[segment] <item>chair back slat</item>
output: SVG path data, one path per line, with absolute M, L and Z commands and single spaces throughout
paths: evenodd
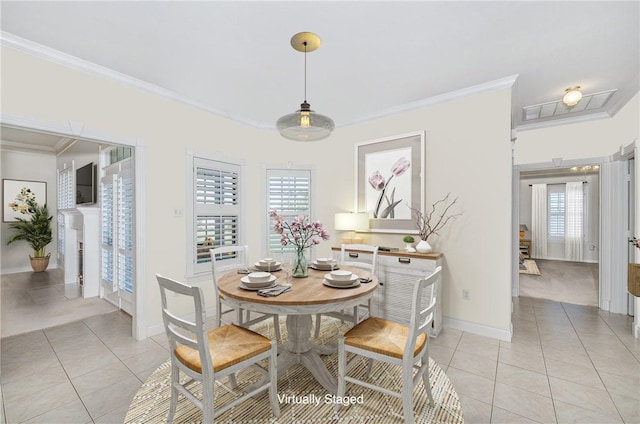
M 180 345 L 185 345 L 199 352 L 200 360 L 200 364 L 205 364 L 202 368 L 202 372 L 203 376 L 213 378 L 213 368 L 211 358 L 211 354 L 208 345 L 205 326 L 206 318 L 206 313 L 202 291 L 201 287 L 190 286 L 168 278 L 155 274 L 161 290 L 162 312 L 165 329 L 172 352 Z M 167 292 L 176 293 L 191 298 L 195 321 L 190 321 L 177 315 L 168 305 Z
M 245 245 L 235 245 L 233 246 L 224 246 L 210 249 L 210 255 L 211 259 L 213 276 L 216 281 L 219 276 L 233 270 L 239 269 L 248 268 L 248 247 Z
M 214 290 L 214 294 L 216 298 L 219 296 L 217 281 L 218 277 L 228 272 L 239 269 L 244 269 L 248 267 L 248 246 L 244 245 L 234 245 L 232 246 L 224 246 L 210 249 L 209 252 L 210 252 Z
M 405 347 L 404 356 L 406 360 L 413 359 L 417 339 L 420 334 L 426 333 L 431 324 L 435 307 L 438 300 L 435 295 L 436 292 L 435 287 L 436 281 L 440 278 L 441 266 L 438 266 L 435 271 L 425 278 L 418 280 L 413 289 L 413 298 L 409 328 L 408 341 Z

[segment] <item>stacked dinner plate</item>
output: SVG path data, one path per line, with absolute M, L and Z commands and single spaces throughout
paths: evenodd
M 325 274 L 323 283 L 326 285 L 331 287 L 342 288 L 356 287 L 360 284 L 358 276 L 349 271 L 335 270 L 329 273 Z
M 333 258 L 317 258 L 316 260 L 311 263 L 311 268 L 318 270 L 328 270 L 326 271 L 334 270 L 338 268 L 337 263 Z
M 281 263 L 272 258 L 265 258 L 260 260 L 254 264 L 255 268 L 260 271 L 265 271 L 269 272 L 281 270 Z
M 257 290 L 274 286 L 275 285 L 276 277 L 267 272 L 253 272 L 241 278 L 241 283 L 240 287 L 249 290 Z

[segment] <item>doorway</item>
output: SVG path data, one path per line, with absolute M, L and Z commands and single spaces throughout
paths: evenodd
M 125 268 L 134 281 L 142 281 L 143 258 L 140 253 L 141 249 L 140 241 L 144 232 L 143 224 L 134 225 L 141 221 L 143 205 L 141 204 L 143 185 L 142 175 L 132 170 L 141 169 L 144 163 L 144 150 L 139 148 L 138 140 L 121 137 L 114 137 L 85 128 L 82 124 L 72 123 L 67 126 L 11 116 L 3 116 L 1 124 L 3 129 L 7 129 L 29 133 L 35 136 L 42 135 L 49 135 L 56 136 L 63 140 L 80 140 L 85 143 L 91 143 L 107 147 L 112 146 L 125 146 L 135 153 L 131 159 L 131 170 L 129 183 L 137 188 L 131 195 L 130 219 L 132 224 L 129 233 L 132 244 L 128 253 L 141 259 L 134 261 L 130 261 Z M 137 312 L 142 311 L 143 293 L 144 289 L 143 284 L 135 287 L 135 291 L 129 293 L 127 300 L 128 304 L 126 308 L 115 302 L 119 308 L 124 310 L 132 316 L 132 336 L 137 339 L 146 338 L 146 333 L 142 314 Z M 52 190 L 53 194 L 57 192 L 54 181 Z M 52 149 L 56 146 L 44 146 L 43 149 Z M 103 299 L 107 298 L 106 293 L 101 293 Z M 16 149 L 15 142 L 11 149 Z M 102 260 L 99 265 L 102 269 Z M 67 145 L 61 149 L 67 149 Z
M 599 239 L 600 201 L 599 162 L 591 162 L 584 164 L 565 164 L 548 168 L 529 169 L 521 170 L 518 183 L 519 195 L 518 215 L 520 255 L 518 259 L 518 275 L 519 295 L 581 305 L 598 306 L 599 270 Z

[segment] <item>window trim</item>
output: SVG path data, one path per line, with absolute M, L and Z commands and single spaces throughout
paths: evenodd
M 246 193 L 244 180 L 246 177 L 246 163 L 244 160 L 226 156 L 221 153 L 216 153 L 197 151 L 187 149 L 185 157 L 185 203 L 184 214 L 180 208 L 175 208 L 173 213 L 174 217 L 185 216 L 185 235 L 186 233 L 185 246 L 186 278 L 189 283 L 204 281 L 210 278 L 210 270 L 197 270 L 195 262 L 196 258 L 192 247 L 195 243 L 196 237 L 194 230 L 196 209 L 195 200 L 196 193 L 195 178 L 195 165 L 196 159 L 201 159 L 226 163 L 240 167 L 239 193 L 238 198 L 240 214 L 238 230 L 239 231 L 238 244 L 246 244 Z

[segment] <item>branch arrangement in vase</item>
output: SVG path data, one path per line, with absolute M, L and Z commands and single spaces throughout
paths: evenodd
M 454 214 L 448 214 L 453 205 L 457 202 L 458 198 L 457 197 L 451 201 L 449 200 L 450 194 L 449 192 L 445 197 L 433 203 L 430 211 L 423 214 L 419 209 L 411 208 L 413 212 L 419 232 L 420 239 L 427 241 L 430 236 L 434 234 L 438 235 L 438 232 L 444 228 L 450 220 L 462 215 L 462 212 Z

